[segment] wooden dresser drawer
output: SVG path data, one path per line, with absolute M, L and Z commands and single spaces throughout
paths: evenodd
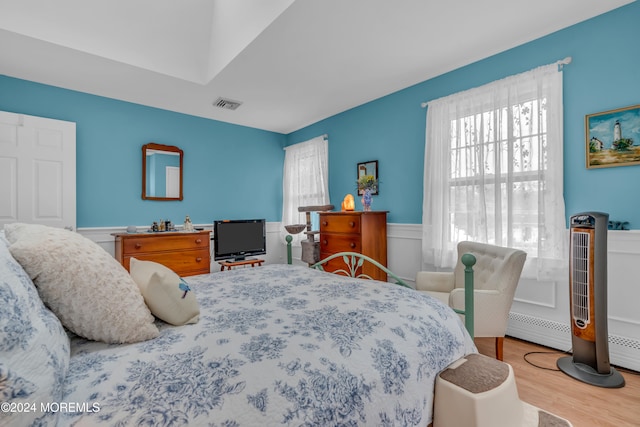
M 133 257 L 140 260 L 157 262 L 166 266 L 180 276 L 185 276 L 208 273 L 210 272 L 210 233 L 205 231 L 191 233 L 173 232 L 161 233 L 115 234 L 115 257 L 129 272 L 130 266 L 130 259 Z
M 210 268 L 209 253 L 207 249 L 189 250 L 175 252 L 150 253 L 125 256 L 123 265 L 128 271 L 130 266 L 130 260 L 132 257 L 144 261 L 153 261 L 164 265 L 183 277 L 184 273 L 191 273 L 203 270 L 202 273 L 210 273 Z
M 333 253 L 342 252 L 361 252 L 361 241 L 359 235 L 341 234 L 325 234 L 321 236 L 320 245 L 320 251 L 323 252 Z
M 204 236 L 197 234 L 191 234 L 177 235 L 167 235 L 162 238 L 152 238 L 148 237 L 128 238 L 124 240 L 123 245 L 124 252 L 128 254 L 149 252 L 162 251 L 171 251 L 198 248 L 209 248 L 209 242 Z
M 334 215 L 322 217 L 320 221 L 320 233 L 353 233 L 360 234 L 360 216 L 346 214 L 344 215 Z

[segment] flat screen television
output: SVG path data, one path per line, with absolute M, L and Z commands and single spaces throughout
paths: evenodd
M 266 253 L 266 244 L 265 219 L 252 219 L 248 220 L 215 220 L 213 229 L 214 251 L 214 260 L 227 260 L 236 261 L 243 260 L 247 257 Z

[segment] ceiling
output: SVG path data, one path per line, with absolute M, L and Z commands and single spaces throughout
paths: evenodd
M 540 37 L 634 1 L 632 0 L 547 0 L 527 1 L 499 0 L 191 0 L 112 0 L 100 2 L 81 0 L 0 0 L 0 74 L 169 110 L 282 133 L 288 133 L 348 109 Z M 243 103 L 235 111 L 211 105 L 220 97 Z

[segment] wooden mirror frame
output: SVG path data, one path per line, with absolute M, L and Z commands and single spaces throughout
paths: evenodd
M 168 201 L 183 200 L 183 151 L 177 147 L 153 143 L 149 143 L 142 146 L 142 199 L 147 200 Z M 147 154 L 148 150 L 156 152 L 157 151 L 163 151 L 173 153 L 177 153 L 179 156 L 179 197 L 159 197 L 155 195 L 148 195 L 146 190 L 147 188 Z

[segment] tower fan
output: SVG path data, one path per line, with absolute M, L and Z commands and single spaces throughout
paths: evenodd
M 607 317 L 607 236 L 608 214 L 597 212 L 585 212 L 570 217 L 570 257 L 569 264 L 570 308 L 573 356 L 563 357 L 557 360 L 557 367 L 571 377 L 592 385 L 610 388 L 619 388 L 624 386 L 624 377 L 609 364 Z

